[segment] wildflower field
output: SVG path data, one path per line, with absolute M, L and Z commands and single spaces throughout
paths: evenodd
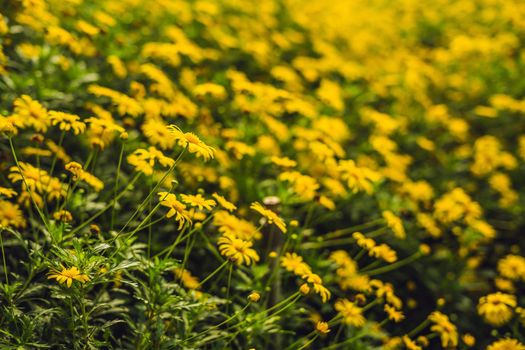
M 525 66 L 525 1 L 515 0 L 0 0 L 0 349 L 274 349 L 279 350 L 324 349 L 386 350 L 453 349 L 525 350 Z

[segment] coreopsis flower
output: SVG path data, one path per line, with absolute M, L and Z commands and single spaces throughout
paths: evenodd
M 430 314 L 428 318 L 433 324 L 430 328 L 430 330 L 439 334 L 441 339 L 442 347 L 444 348 L 453 347 L 457 347 L 458 343 L 458 335 L 456 326 L 450 322 L 448 316 L 438 311 L 435 311 Z
M 193 290 L 198 289 L 200 288 L 200 284 L 197 278 L 191 274 L 188 270 L 181 268 L 175 268 L 173 271 L 176 278 L 180 279 L 183 285 L 187 288 Z
M 327 322 L 318 321 L 316 325 L 316 331 L 317 331 L 322 334 L 326 334 L 330 332 L 329 326 Z
M 343 318 L 343 322 L 348 325 L 356 327 L 362 327 L 365 323 L 366 319 L 362 314 L 362 308 L 359 307 L 352 302 L 346 299 L 340 299 L 335 303 L 334 307 L 340 314 Z
M 85 131 L 86 127 L 85 123 L 80 121 L 80 117 L 76 115 L 71 114 L 57 111 L 49 111 L 49 118 L 53 126 L 58 125 L 60 130 L 64 131 L 68 131 L 72 129 L 75 135 L 81 134 Z
M 356 193 L 360 191 L 364 191 L 368 194 L 371 194 L 373 191 L 373 184 L 377 182 L 381 179 L 381 175 L 378 173 L 368 168 L 364 167 L 358 167 L 353 160 L 344 160 L 340 161 L 338 167 L 341 173 L 341 178 L 346 181 L 349 188 L 352 192 Z
M 2 116 L 0 116 L 0 134 L 11 135 L 16 135 L 18 131 L 14 124 L 13 124 L 12 120 Z
M 510 254 L 499 260 L 497 265 L 498 271 L 502 276 L 509 279 L 515 281 L 520 280 L 525 280 L 525 258 L 521 256 Z
M 219 204 L 219 205 L 230 212 L 232 212 L 238 208 L 232 203 L 227 200 L 222 196 L 216 193 L 213 193 L 212 195 L 216 200 Z
M 331 295 L 330 291 L 324 286 L 322 280 L 320 276 L 311 272 L 309 272 L 302 276 L 303 280 L 304 279 L 309 283 L 311 284 L 315 293 L 321 296 L 322 302 L 325 303 L 327 302 Z
M 196 135 L 190 132 L 183 133 L 181 129 L 174 125 L 169 125 L 168 128 L 172 135 L 179 145 L 183 147 L 187 147 L 190 153 L 196 153 L 197 157 L 201 157 L 205 160 L 209 160 L 214 158 L 214 149 L 206 144 Z
M 58 221 L 60 221 L 66 223 L 70 222 L 73 220 L 73 216 L 72 215 L 69 211 L 65 210 L 61 210 L 54 213 L 53 214 L 53 218 Z
M 17 195 L 17 192 L 12 189 L 3 187 L 0 187 L 0 196 L 3 196 L 7 198 L 11 198 Z
M 494 342 L 487 347 L 486 350 L 525 350 L 525 345 L 518 341 L 519 340 L 508 338 L 504 338 L 506 339 L 501 339 Z
M 158 195 L 161 202 L 159 203 L 163 206 L 170 208 L 166 215 L 167 218 L 175 217 L 175 219 L 179 224 L 178 228 L 180 231 L 186 222 L 191 223 L 190 212 L 186 210 L 186 205 L 177 200 L 176 195 L 171 193 L 165 192 L 159 192 Z
M 239 218 L 223 210 L 221 210 L 215 213 L 213 222 L 214 226 L 218 226 L 221 233 L 229 233 L 234 235 L 239 238 L 246 240 L 256 240 L 261 238 L 262 236 L 255 226 L 250 222 Z
M 393 231 L 395 236 L 401 239 L 405 239 L 406 237 L 406 233 L 401 219 L 393 213 L 392 212 L 387 210 L 382 213 L 383 217 L 386 221 L 388 227 Z
M 78 268 L 74 266 L 68 269 L 63 266 L 61 271 L 56 270 L 52 270 L 48 275 L 48 279 L 55 279 L 61 284 L 66 283 L 67 287 L 71 287 L 73 280 L 80 281 L 78 282 L 84 283 L 90 280 L 89 276 L 85 274 L 81 274 Z
M 255 202 L 251 204 L 250 208 L 256 211 L 266 218 L 270 224 L 275 224 L 283 233 L 287 233 L 286 225 L 283 220 L 283 219 L 278 216 L 277 214 L 270 210 L 263 207 L 260 203 L 256 202 Z
M 513 295 L 496 292 L 497 293 L 490 294 L 480 298 L 477 308 L 478 314 L 482 316 L 487 323 L 497 327 L 501 326 L 508 322 L 512 317 L 513 313 L 512 309 L 517 306 L 516 297 Z
M 65 165 L 65 169 L 70 172 L 73 176 L 74 181 L 79 180 L 83 181 L 92 187 L 95 191 L 100 192 L 104 187 L 104 183 L 94 175 L 90 173 L 85 170 L 83 170 L 82 165 L 76 162 L 70 162 Z
M 151 144 L 157 146 L 163 150 L 168 150 L 173 148 L 175 144 L 176 140 L 172 136 L 167 124 L 164 123 L 161 118 L 148 118 L 142 126 L 142 130 L 144 134 Z
M 19 162 L 19 167 L 15 166 L 10 167 L 10 173 L 8 177 L 13 183 L 22 182 L 24 189 L 26 185 L 32 191 L 42 191 L 43 184 L 46 184 L 49 180 L 49 176 L 47 171 L 35 167 L 28 163 L 23 162 Z
M 191 195 L 181 194 L 181 197 L 183 201 L 193 207 L 197 207 L 200 210 L 204 209 L 208 210 L 212 210 L 216 203 L 215 201 L 210 199 L 206 199 L 200 194 L 195 195 Z
M 175 162 L 172 158 L 165 156 L 162 152 L 158 150 L 154 147 L 150 147 L 147 149 L 139 149 L 135 150 L 132 154 L 127 157 L 128 162 L 135 167 L 136 170 L 142 172 L 146 175 L 152 175 L 154 170 L 154 166 L 158 163 L 165 168 L 173 166 Z
M 380 244 L 370 249 L 369 254 L 370 256 L 382 259 L 383 260 L 388 263 L 392 263 L 396 261 L 397 261 L 397 253 L 387 245 L 385 244 Z
M 300 276 L 307 274 L 311 272 L 311 268 L 304 262 L 302 257 L 294 253 L 287 252 L 281 259 L 281 266 L 288 271 L 292 272 L 297 275 Z
M 462 340 L 464 344 L 468 347 L 471 347 L 475 345 L 476 341 L 475 337 L 468 333 L 466 333 L 462 336 Z
M 14 101 L 14 118 L 18 121 L 14 123 L 17 128 L 28 126 L 33 128 L 38 132 L 46 132 L 48 128 L 49 124 L 48 111 L 37 101 L 33 100 L 29 95 L 23 95 Z
M 248 295 L 248 300 L 251 302 L 257 303 L 260 300 L 261 296 L 258 292 L 253 292 Z
M 297 162 L 287 157 L 282 157 L 272 156 L 270 159 L 272 163 L 284 168 L 292 168 L 296 166 L 297 164 Z
M 239 265 L 244 264 L 248 266 L 260 260 L 259 256 L 256 251 L 252 247 L 253 243 L 250 241 L 243 240 L 234 236 L 234 235 L 226 233 L 221 236 L 218 240 L 218 243 L 220 254 L 230 259 Z
M 0 226 L 4 227 L 19 228 L 24 228 L 26 225 L 26 221 L 24 217 L 22 212 L 17 204 L 14 204 L 8 201 L 0 200 Z
M 197 97 L 202 98 L 206 96 L 210 96 L 218 100 L 223 100 L 227 97 L 227 93 L 225 88 L 221 85 L 213 83 L 203 83 L 195 86 L 193 90 L 193 94 Z
M 402 338 L 404 344 L 407 350 L 423 350 L 423 348 L 421 346 L 417 345 L 417 343 L 411 339 L 406 335 L 405 334 Z
M 398 323 L 402 321 L 405 317 L 402 312 L 397 310 L 393 307 L 387 304 L 384 305 L 384 310 L 387 314 L 388 315 L 388 319 L 393 321 L 396 323 Z
M 372 239 L 365 236 L 360 232 L 355 232 L 351 235 L 356 241 L 357 245 L 364 249 L 369 250 L 376 246 L 376 242 Z

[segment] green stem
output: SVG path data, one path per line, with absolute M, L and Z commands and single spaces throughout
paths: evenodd
M 203 284 L 209 280 L 215 275 L 223 268 L 229 263 L 229 260 L 226 260 L 215 270 L 211 273 L 203 280 L 199 283 L 199 287 L 203 285 Z
M 181 151 L 181 152 L 177 158 L 174 163 L 164 174 L 160 181 L 157 182 L 157 183 L 147 196 L 132 215 L 121 229 L 119 232 L 119 234 L 123 232 L 124 230 L 131 222 L 137 215 L 141 213 L 151 196 L 155 193 L 158 188 L 175 168 L 175 167 L 180 160 L 185 151 L 187 147 Z
M 114 194 L 113 199 L 115 200 L 118 190 L 118 186 L 120 177 L 120 173 L 123 156 L 125 147 L 125 142 L 122 142 L 119 157 L 117 168 L 116 177 L 115 176 Z M 110 231 L 112 231 L 114 227 L 115 215 L 115 206 L 112 207 L 111 216 Z
M 19 171 L 26 189 L 28 192 L 32 202 L 40 217 L 47 229 L 49 227 L 46 219 L 44 215 L 38 206 L 33 196 L 32 190 L 29 187 L 25 178 L 23 171 L 20 166 L 14 147 L 12 139 L 12 137 L 9 137 L 9 142 L 12 154 L 14 158 L 15 163 Z
M 371 270 L 366 273 L 368 276 L 372 276 L 392 271 L 396 269 L 411 263 L 412 262 L 418 259 L 424 255 L 420 252 L 418 252 L 404 259 L 390 265 L 385 266 L 372 270 Z
M 7 270 L 6 258 L 4 249 L 2 233 L 5 231 L 2 229 L 0 229 L 0 243 L 2 255 L 3 264 L 5 277 L 6 279 L 6 284 L 9 284 L 9 282 Z
M 126 192 L 138 179 L 141 173 L 137 173 L 135 176 L 126 186 L 114 199 L 98 212 L 84 222 L 70 233 L 72 235 L 76 233 L 81 230 L 88 225 L 105 212 L 110 208 L 115 205 L 116 201 L 118 201 Z

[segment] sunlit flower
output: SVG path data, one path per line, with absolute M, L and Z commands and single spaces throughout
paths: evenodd
M 226 233 L 221 236 L 218 240 L 218 244 L 220 253 L 235 262 L 236 264 L 241 265 L 241 264 L 250 265 L 260 260 L 259 256 L 256 251 L 252 247 L 253 243 L 249 241 L 243 240 L 235 237 L 234 235 Z
M 322 334 L 326 334 L 330 332 L 329 326 L 327 322 L 318 321 L 316 325 L 316 331 L 317 331 Z
M 513 313 L 512 309 L 517 306 L 516 297 L 513 295 L 497 292 L 480 298 L 477 308 L 480 315 L 490 324 L 498 327 L 508 322 L 512 317 Z
M 181 197 L 184 202 L 194 207 L 196 207 L 200 210 L 204 209 L 208 210 L 212 210 L 212 208 L 216 205 L 215 201 L 210 199 L 206 199 L 200 194 L 195 195 L 191 195 L 181 194 Z
M 85 274 L 81 274 L 78 268 L 74 266 L 68 269 L 63 266 L 61 271 L 56 270 L 52 270 L 48 275 L 48 279 L 55 279 L 61 284 L 66 283 L 67 287 L 71 287 L 74 279 L 82 283 L 84 283 L 90 280 L 89 276 Z
M 270 224 L 275 224 L 283 233 L 287 233 L 286 225 L 282 219 L 277 214 L 270 210 L 263 207 L 260 203 L 256 202 L 255 202 L 251 204 L 250 208 L 256 211 L 266 218 Z
M 202 157 L 205 161 L 214 158 L 214 149 L 202 142 L 198 136 L 190 132 L 183 133 L 177 126 L 173 125 L 169 125 L 168 128 L 174 138 L 178 141 L 179 145 L 183 147 L 187 147 L 190 153 L 195 153 L 198 157 Z
M 340 313 L 343 318 L 343 323 L 356 327 L 362 327 L 365 323 L 366 320 L 362 314 L 362 309 L 356 305 L 352 302 L 346 299 L 339 299 L 335 304 L 335 309 Z
M 191 225 L 190 213 L 186 210 L 186 206 L 182 203 L 178 201 L 176 195 L 171 193 L 165 192 L 159 192 L 158 194 L 161 205 L 170 208 L 166 215 L 167 218 L 175 217 L 175 219 L 179 224 L 178 228 L 180 231 L 187 221 Z
M 237 207 L 232 203 L 227 200 L 222 196 L 216 193 L 213 193 L 212 196 L 216 199 L 220 206 L 221 206 L 225 209 L 231 212 L 237 209 Z
M 86 124 L 80 121 L 80 118 L 76 115 L 71 114 L 57 111 L 49 111 L 49 118 L 52 125 L 58 125 L 60 130 L 67 131 L 72 129 L 75 135 L 80 134 L 84 132 L 86 128 Z

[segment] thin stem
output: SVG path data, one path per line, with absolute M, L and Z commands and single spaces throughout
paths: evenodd
M 310 340 L 300 347 L 299 346 L 298 350 L 301 350 L 307 347 L 311 344 L 318 338 L 319 334 L 315 334 L 315 336 Z
M 125 142 L 122 142 L 119 157 L 115 179 L 114 192 L 114 201 L 116 197 L 118 190 L 118 186 L 120 177 L 120 173 L 123 156 L 125 147 Z M 115 206 L 112 207 L 111 216 L 110 231 L 112 231 L 114 226 L 115 216 Z
M 137 181 L 141 173 L 137 173 L 135 176 L 118 195 L 102 209 L 84 222 L 70 233 L 72 236 L 75 232 L 76 233 L 88 225 L 97 218 L 105 212 L 110 208 L 115 205 L 116 201 L 121 198 L 132 185 Z
M 161 185 L 168 176 L 175 168 L 175 167 L 180 160 L 185 151 L 187 147 L 181 151 L 181 152 L 177 158 L 174 163 L 164 174 L 160 181 L 157 182 L 157 183 L 147 196 L 132 215 L 121 229 L 119 232 L 119 234 L 123 232 L 124 230 L 138 214 L 140 214 L 148 201 L 152 195 L 156 192 L 157 188 Z
M 372 270 L 371 270 L 366 273 L 369 277 L 370 276 L 376 275 L 392 271 L 405 265 L 409 264 L 414 261 L 420 258 L 420 257 L 424 255 L 420 252 L 417 252 L 412 255 L 408 257 L 393 264 L 385 266 Z
M 0 231 L 0 244 L 1 248 L 2 256 L 4 271 L 6 282 L 6 284 L 9 284 L 9 282 L 7 270 L 6 258 L 4 249 L 2 233 L 5 231 L 2 228 Z
M 227 260 L 226 260 L 215 270 L 211 273 L 203 280 L 199 283 L 199 287 L 201 286 L 215 275 L 230 262 Z
M 46 227 L 47 228 L 48 228 L 48 224 L 46 219 L 42 212 L 38 206 L 33 196 L 33 195 L 32 191 L 28 185 L 24 175 L 23 171 L 20 166 L 14 147 L 12 139 L 12 137 L 9 137 L 9 142 L 12 154 L 14 158 L 15 163 L 19 171 L 23 181 L 25 187 L 28 192 L 32 202 L 40 217 Z
M 231 283 L 233 268 L 233 264 L 230 264 L 229 269 L 227 285 L 226 300 L 230 301 L 229 300 L 230 291 Z M 226 308 L 226 313 L 230 312 L 229 311 L 229 307 L 230 303 L 227 303 Z

